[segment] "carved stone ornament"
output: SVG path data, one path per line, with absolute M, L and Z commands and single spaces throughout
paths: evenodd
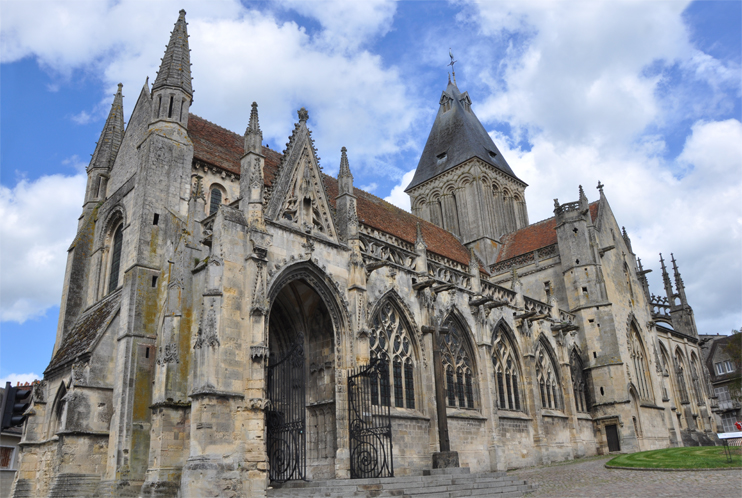
M 33 384 L 33 398 L 35 402 L 45 402 L 45 393 L 47 384 L 45 380 L 41 380 Z
M 269 348 L 261 343 L 262 344 L 250 346 L 250 356 L 252 360 L 257 361 L 263 360 L 268 358 L 269 352 Z
M 157 364 L 160 365 L 171 363 L 179 363 L 179 357 L 177 345 L 173 343 L 165 345 L 163 349 L 161 346 L 159 357 L 157 360 Z
M 196 340 L 194 345 L 194 349 L 201 349 L 204 345 L 215 348 L 221 344 L 217 336 L 216 323 L 216 312 L 213 308 L 213 301 L 211 307 L 207 313 L 203 325 L 199 327 Z
M 258 398 L 251 398 L 246 401 L 246 405 L 248 409 L 253 410 L 265 410 L 270 408 L 271 404 L 270 399 Z

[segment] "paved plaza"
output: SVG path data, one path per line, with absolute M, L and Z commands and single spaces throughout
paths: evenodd
M 712 471 L 686 471 L 682 472 L 652 471 L 610 470 L 603 466 L 611 457 L 594 457 L 586 459 L 540 467 L 530 468 L 507 472 L 510 475 L 525 479 L 531 484 L 538 484 L 539 490 L 527 496 L 534 498 L 541 497 L 559 498 L 576 497 L 597 497 L 604 498 L 645 497 L 650 498 L 673 497 L 709 497 L 718 498 L 725 497 L 742 498 L 742 470 Z

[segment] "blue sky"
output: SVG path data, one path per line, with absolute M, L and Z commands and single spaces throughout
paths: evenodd
M 307 2 L 292 0 L 269 2 L 128 1 L 20 2 L 3 0 L 0 13 L 0 378 L 25 379 L 42 374 L 53 349 L 67 248 L 75 232 L 85 185 L 84 173 L 119 81 L 123 83 L 127 118 L 147 76 L 153 79 L 179 9 L 187 9 L 195 91 L 192 112 L 241 134 L 245 129 L 252 100 L 258 101 L 265 142 L 282 151 L 299 107 L 306 106 L 325 172 L 337 173 L 341 146 L 347 146 L 355 184 L 406 208 L 409 202 L 403 193 L 426 139 L 446 80 L 449 48 L 454 51 L 458 86 L 470 93 L 473 108 L 518 176 L 529 184 L 526 194 L 531 223 L 550 216 L 554 198 L 575 201 L 580 183 L 592 200 L 597 196 L 594 187 L 600 179 L 620 224 L 626 225 L 635 251 L 650 269 L 651 291 L 661 293 L 658 252 L 676 254 L 701 333 L 726 333 L 742 324 L 742 215 L 739 198 L 742 191 L 741 2 L 509 1 L 396 2 L 389 0 Z

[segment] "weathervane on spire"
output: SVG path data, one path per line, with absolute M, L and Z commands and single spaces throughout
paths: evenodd
M 453 56 L 451 48 L 449 48 L 449 54 L 451 61 L 448 65 L 452 67 L 452 72 L 454 85 L 456 85 L 455 72 L 454 64 L 458 61 L 454 61 L 454 56 Z

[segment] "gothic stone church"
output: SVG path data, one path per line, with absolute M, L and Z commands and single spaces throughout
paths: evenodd
M 87 171 L 88 183 L 76 237 L 69 249 L 59 323 L 52 359 L 35 391 L 22 441 L 21 469 L 14 487 L 15 496 L 58 496 L 72 486 L 80 496 L 262 496 L 272 481 L 423 474 L 442 449 L 457 452 L 460 465 L 475 471 L 504 470 L 605 453 L 704 444 L 715 429 L 694 319 L 673 258 L 674 285 L 662 262 L 666 298 L 652 296 L 627 234 L 618 226 L 601 184 L 592 203 L 580 186 L 577 201 L 555 202 L 554 217 L 530 225 L 524 193 L 527 184 L 514 173 L 474 113 L 470 96 L 451 81 L 441 95 L 438 112 L 410 186 L 412 215 L 354 187 L 348 151 L 343 150 L 337 179 L 322 173 L 303 107 L 282 154 L 263 146 L 255 103 L 244 135 L 238 135 L 190 113 L 193 95 L 185 11 L 180 12 L 153 87 L 145 84 L 124 127 L 121 84 Z

